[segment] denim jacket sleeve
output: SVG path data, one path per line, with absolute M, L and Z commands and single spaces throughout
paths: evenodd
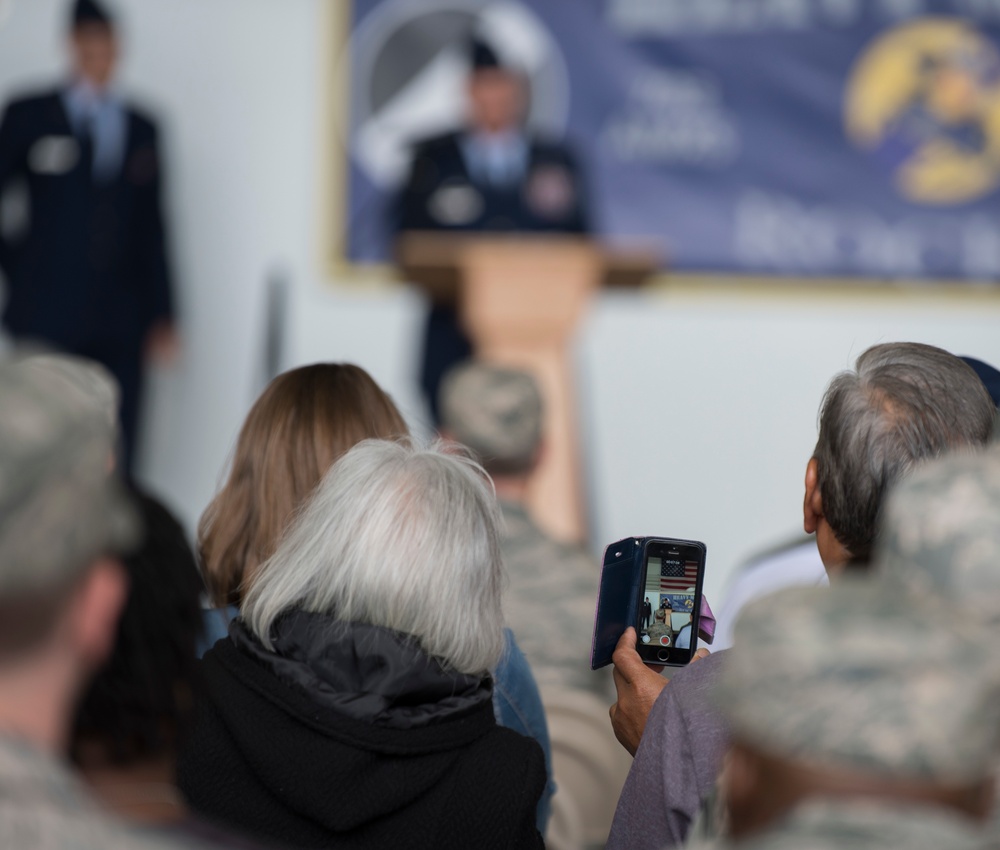
M 537 819 L 538 830 L 544 836 L 551 809 L 551 798 L 555 791 L 555 785 L 552 778 L 552 761 L 551 748 L 545 714 L 538 688 L 528 662 L 518 646 L 510 629 L 505 629 L 505 650 L 494 676 L 494 692 L 493 699 L 494 711 L 498 724 L 538 741 L 545 755 L 547 779 L 546 788 L 538 804 Z

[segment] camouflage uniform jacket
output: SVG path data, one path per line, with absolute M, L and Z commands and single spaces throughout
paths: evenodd
M 738 844 L 720 843 L 694 843 L 687 846 L 693 850 L 903 850 L 985 850 L 996 845 L 990 844 L 983 830 L 972 821 L 931 805 L 900 805 L 887 802 L 871 803 L 846 800 L 813 800 L 803 803 L 781 822 L 765 832 Z
M 599 577 L 597 565 L 584 550 L 557 542 L 543 532 L 520 505 L 505 501 L 501 504 L 507 531 L 501 548 L 509 573 L 509 585 L 504 605 L 506 619 L 529 663 L 539 685 L 553 685 L 583 689 L 606 697 L 607 677 L 590 670 L 589 662 Z
M 182 846 L 129 828 L 102 812 L 83 786 L 61 762 L 24 742 L 0 736 L 0 847 L 21 850 L 137 850 L 169 850 Z

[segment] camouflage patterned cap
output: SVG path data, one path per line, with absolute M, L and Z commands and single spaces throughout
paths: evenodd
M 872 568 L 888 580 L 900 582 L 922 593 L 950 595 L 965 606 L 983 614 L 995 625 L 1000 624 L 1000 447 L 994 447 L 985 452 L 964 452 L 951 454 L 926 463 L 916 470 L 891 493 L 886 503 Z
M 792 588 L 749 604 L 736 626 L 734 646 L 722 672 L 716 695 L 720 707 L 729 720 L 735 737 L 766 752 L 799 762 L 934 782 L 973 782 L 992 774 L 1000 748 L 1000 662 L 983 625 L 965 621 L 954 605 L 869 578 L 843 578 L 830 588 Z
M 111 440 L 118 432 L 118 411 L 120 404 L 120 388 L 115 378 L 104 366 L 90 359 L 69 354 L 48 352 L 23 356 L 14 361 L 19 369 L 26 370 L 26 374 L 53 381 L 53 389 L 57 385 L 62 386 L 62 391 L 72 395 L 75 404 L 82 408 L 90 408 L 95 416 L 108 425 Z
M 442 424 L 457 440 L 472 449 L 489 472 L 516 473 L 529 470 L 539 446 L 542 430 L 542 400 L 536 381 L 529 373 L 520 370 L 483 363 L 465 363 L 450 371 L 443 380 L 440 392 Z
M 64 371 L 29 358 L 0 363 L 0 596 L 42 589 L 72 577 L 101 553 L 126 551 L 138 541 L 139 533 L 137 514 L 109 472 L 114 431 L 109 425 L 106 406 L 68 379 Z

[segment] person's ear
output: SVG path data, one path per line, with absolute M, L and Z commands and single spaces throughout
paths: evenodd
M 724 788 L 728 800 L 738 800 L 743 799 L 748 791 L 754 789 L 758 780 L 757 772 L 753 761 L 742 747 L 734 746 L 727 755 L 721 775 L 721 783 Z
M 91 669 L 98 667 L 105 661 L 112 651 L 117 634 L 118 621 L 127 596 L 128 582 L 124 569 L 119 562 L 110 558 L 101 558 L 94 563 L 76 591 L 72 606 L 70 623 L 73 645 L 82 662 Z
M 817 458 L 813 457 L 808 462 L 805 475 L 805 491 L 803 505 L 803 523 L 804 531 L 810 534 L 815 533 L 818 529 L 820 521 L 824 518 L 822 499 L 820 488 Z
M 534 453 L 534 457 L 532 463 L 532 470 L 537 469 L 547 457 L 549 453 L 548 446 L 546 438 L 543 435 L 539 440 Z
M 746 749 L 737 744 L 732 746 L 726 758 L 719 782 L 723 799 L 727 808 L 730 821 L 730 831 L 734 837 L 740 837 L 753 830 L 756 805 L 761 791 L 761 777 L 758 763 Z
M 973 794 L 973 798 L 970 802 L 972 814 L 978 820 L 982 822 L 989 822 L 993 812 L 996 799 L 997 787 L 997 781 L 995 777 L 991 777 L 980 785 Z

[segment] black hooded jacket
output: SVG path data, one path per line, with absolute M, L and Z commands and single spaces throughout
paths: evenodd
M 204 657 L 203 684 L 192 732 L 181 753 L 178 780 L 183 793 L 198 812 L 255 838 L 291 848 L 475 848 L 479 850 L 543 847 L 535 825 L 535 810 L 545 783 L 544 755 L 536 742 L 495 724 L 490 680 L 447 672 L 408 637 L 373 626 L 337 624 L 323 616 L 298 612 L 280 619 L 273 630 L 275 652 L 266 651 L 240 623 Z

